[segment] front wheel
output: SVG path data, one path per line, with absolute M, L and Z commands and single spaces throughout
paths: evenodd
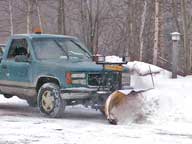
M 56 118 L 61 117 L 63 113 L 65 106 L 64 101 L 61 99 L 59 86 L 53 83 L 46 83 L 42 85 L 38 93 L 38 105 L 40 112 L 51 117 Z
M 103 116 L 104 115 L 105 117 L 105 107 L 103 106 L 99 109 Z

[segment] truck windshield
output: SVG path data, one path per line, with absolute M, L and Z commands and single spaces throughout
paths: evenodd
M 34 48 L 35 53 L 37 58 L 41 60 L 52 59 L 71 59 L 86 60 L 91 58 L 91 56 L 87 49 L 79 41 L 70 39 L 62 38 L 57 39 L 47 38 L 35 38 L 32 40 L 32 44 Z

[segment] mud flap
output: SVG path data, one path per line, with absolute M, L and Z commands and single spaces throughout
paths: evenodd
M 141 92 L 139 91 L 135 91 L 131 89 L 132 90 L 119 90 L 112 93 L 107 99 L 105 105 L 105 114 L 107 119 L 110 124 L 114 124 L 115 125 L 117 124 L 119 119 L 124 116 L 125 117 L 124 113 L 127 109 L 127 105 L 130 105 L 129 100 L 131 101 L 131 99 L 136 99 L 133 97 L 137 97 Z

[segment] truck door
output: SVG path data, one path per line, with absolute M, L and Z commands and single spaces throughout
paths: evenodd
M 30 62 L 24 61 L 16 61 L 16 58 L 20 57 L 18 56 L 23 56 L 28 58 L 29 60 L 30 58 L 30 51 L 28 47 L 28 44 L 26 39 L 13 39 L 10 46 L 6 59 L 2 61 L 2 73 L 3 79 L 8 86 L 19 87 L 26 87 L 29 85 L 30 81 L 30 76 L 31 76 L 30 72 L 31 66 Z

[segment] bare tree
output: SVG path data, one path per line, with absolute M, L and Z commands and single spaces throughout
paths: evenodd
M 39 24 L 40 29 L 43 31 L 42 20 L 40 10 L 39 4 L 38 1 L 40 0 L 36 0 L 36 5 L 38 18 Z
M 80 9 L 81 17 L 81 25 L 84 36 L 84 40 L 93 53 L 97 53 L 98 51 L 98 46 L 99 32 L 100 26 L 102 19 L 102 17 L 100 17 L 101 10 L 100 7 L 101 5 L 100 0 L 94 0 L 96 1 L 88 0 L 81 0 L 80 6 L 81 5 Z
M 61 34 L 65 34 L 66 33 L 66 29 L 65 26 L 66 28 L 65 23 L 65 0 L 59 0 L 58 6 L 59 4 L 58 9 L 58 33 Z
M 10 23 L 10 33 L 12 36 L 14 32 L 13 27 L 13 12 L 12 8 L 13 10 L 12 5 L 12 0 L 9 0 L 9 9 Z
M 32 23 L 31 19 L 32 7 L 32 2 L 33 1 L 29 0 L 27 2 L 27 33 L 29 34 L 31 32 L 32 28 L 31 23 Z
M 186 7 L 187 1 L 185 0 L 181 0 L 182 14 L 182 16 L 183 20 L 182 18 L 183 38 L 183 43 L 185 54 L 186 63 L 185 64 L 185 73 L 189 74 L 190 73 L 191 65 L 191 57 L 190 53 L 191 54 L 189 45 L 188 40 L 189 39 L 188 35 L 188 31 L 187 24 L 188 26 L 187 12 Z
M 146 16 L 147 6 L 147 1 L 145 0 L 144 3 L 143 9 L 143 13 L 141 17 L 141 23 L 140 34 L 139 38 L 140 36 L 140 56 L 139 60 L 142 61 L 143 53 L 143 48 L 144 44 L 143 46 L 144 41 L 143 36 L 144 29 Z
M 159 0 L 155 0 L 155 27 L 154 38 L 154 42 L 153 57 L 153 64 L 156 65 L 157 65 L 158 53 L 159 39 Z

